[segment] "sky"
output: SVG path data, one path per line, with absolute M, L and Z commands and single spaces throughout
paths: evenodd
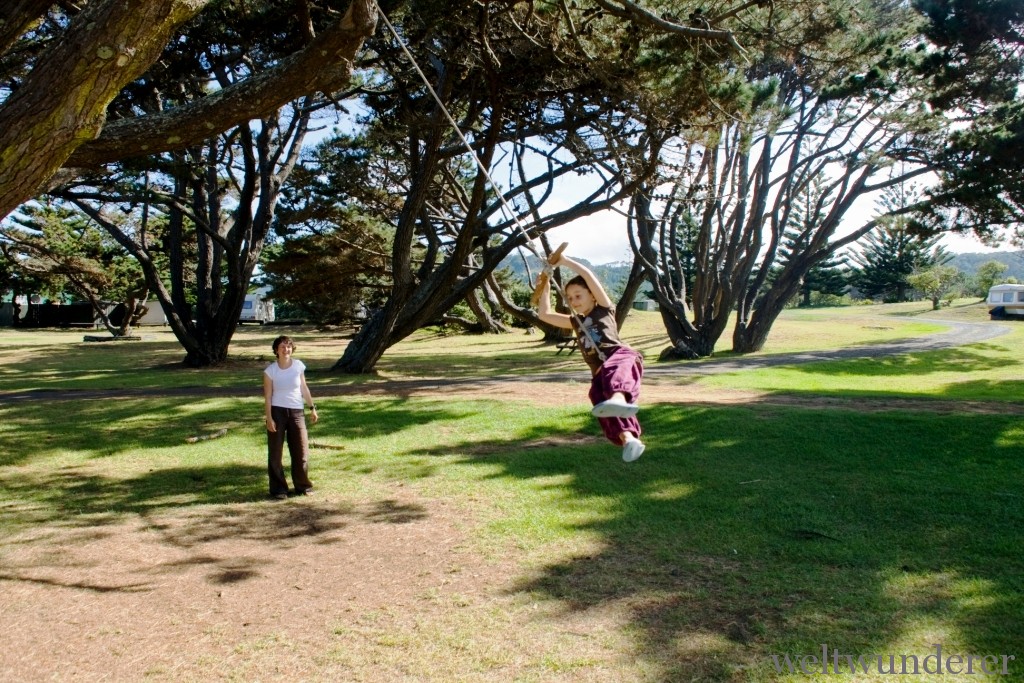
M 595 265 L 632 260 L 632 254 L 626 233 L 626 219 L 618 212 L 607 210 L 552 230 L 548 233 L 552 246 L 565 242 L 569 242 L 567 253 L 572 256 L 580 257 Z M 1011 247 L 994 248 L 988 247 L 972 236 L 945 235 L 940 243 L 951 253 L 984 253 L 1011 249 Z

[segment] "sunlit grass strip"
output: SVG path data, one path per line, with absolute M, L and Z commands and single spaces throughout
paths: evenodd
M 30 332 L 0 328 L 0 339 L 10 350 L 0 362 L 0 392 L 35 390 L 79 390 L 109 388 L 164 389 L 187 387 L 253 387 L 258 393 L 262 369 L 273 360 L 270 343 L 277 334 L 288 334 L 298 342 L 297 356 L 307 363 L 309 383 L 356 385 L 381 379 L 456 377 L 466 378 L 576 371 L 583 367 L 578 355 L 556 354 L 553 346 L 543 342 L 540 335 L 518 330 L 506 335 L 453 335 L 426 328 L 388 350 L 376 367 L 376 374 L 355 376 L 329 372 L 332 365 L 343 354 L 350 337 L 307 327 L 243 327 L 236 332 L 227 362 L 214 368 L 192 369 L 182 367 L 183 350 L 166 328 L 143 328 L 141 342 L 99 344 L 82 342 L 81 331 L 42 330 Z M 941 331 L 941 324 L 882 318 L 883 306 L 784 312 L 772 332 L 763 354 L 829 349 L 877 343 Z M 649 364 L 657 363 L 658 354 L 669 344 L 658 313 L 632 311 L 623 332 L 624 338 L 647 355 Z M 726 354 L 732 341 L 728 333 L 720 340 L 718 354 Z
M 766 369 L 754 369 L 702 378 L 699 382 L 711 387 L 755 390 L 768 392 L 816 394 L 857 397 L 905 397 L 912 396 L 951 400 L 968 400 L 1006 402 L 1024 402 L 1024 359 L 1020 351 L 1024 346 L 1024 324 L 1013 329 L 1010 334 L 989 342 L 948 349 L 893 356 L 810 363 Z

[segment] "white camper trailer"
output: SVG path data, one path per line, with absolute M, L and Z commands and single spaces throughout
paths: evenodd
M 254 322 L 262 325 L 268 322 L 273 322 L 275 318 L 275 310 L 273 301 L 269 299 L 264 298 L 269 290 L 261 289 L 254 293 L 246 295 L 240 315 L 239 319 L 239 323 Z
M 1024 320 L 1024 284 L 1001 284 L 990 287 L 987 300 L 991 319 L 1001 319 L 1014 318 Z

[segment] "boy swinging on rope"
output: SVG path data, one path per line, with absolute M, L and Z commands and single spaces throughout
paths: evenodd
M 594 406 L 592 413 L 598 420 L 606 437 L 613 443 L 622 446 L 622 457 L 625 462 L 633 462 L 642 455 L 646 446 L 640 441 L 641 427 L 636 417 L 643 370 L 642 356 L 619 339 L 613 303 L 593 273 L 583 265 L 557 253 L 541 278 L 541 289 L 537 303 L 539 318 L 552 325 L 574 331 L 584 359 L 592 370 L 592 380 L 589 397 Z M 560 266 L 566 267 L 578 273 L 564 287 L 566 302 L 575 313 L 570 315 L 553 312 L 550 305 L 550 269 Z

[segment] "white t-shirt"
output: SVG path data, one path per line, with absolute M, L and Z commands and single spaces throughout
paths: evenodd
M 290 367 L 283 370 L 276 361 L 265 369 L 265 373 L 272 381 L 272 387 L 271 406 L 287 408 L 301 409 L 305 406 L 301 390 L 301 380 L 306 366 L 299 360 L 293 358 Z

